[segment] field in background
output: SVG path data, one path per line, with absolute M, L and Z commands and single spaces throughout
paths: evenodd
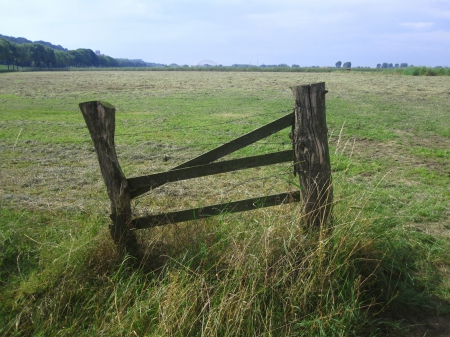
M 335 73 L 132 72 L 59 72 L 7 73 L 0 75 L 0 193 L 1 297 L 5 299 L 0 315 L 4 333 L 83 334 L 163 335 L 268 335 L 290 334 L 337 335 L 398 333 L 403 319 L 420 333 L 423 321 L 417 321 L 415 314 L 427 306 L 432 318 L 449 312 L 448 245 L 450 234 L 450 82 L 449 77 L 416 77 L 358 72 Z M 88 132 L 78 107 L 79 102 L 102 99 L 116 106 L 116 150 L 126 177 L 163 171 L 286 114 L 294 106 L 290 86 L 326 81 L 327 95 L 327 117 L 336 195 L 337 231 L 320 245 L 296 226 L 300 216 L 294 206 L 284 206 L 140 232 L 140 240 L 150 259 L 138 272 L 122 268 L 107 233 L 109 203 Z M 134 202 L 135 212 L 157 213 L 297 189 L 290 164 L 165 185 Z M 289 130 L 284 130 L 234 154 L 235 157 L 289 149 Z M 233 293 L 245 302 L 234 301 Z M 415 295 L 407 293 L 406 284 Z
M 382 68 L 356 67 L 349 69 L 345 68 L 325 67 L 313 66 L 315 67 L 302 67 L 280 66 L 271 67 L 245 66 L 235 67 L 237 66 L 222 66 L 204 67 L 186 66 L 143 67 L 123 67 L 115 68 L 111 67 L 105 68 L 98 67 L 84 68 L 53 68 L 49 71 L 96 71 L 158 71 L 173 71 L 180 72 L 182 71 L 195 72 L 277 72 L 312 73 L 331 73 L 333 72 L 344 73 L 348 71 L 369 73 L 402 75 L 417 76 L 450 76 L 450 67 L 436 67 L 412 66 L 401 68 Z M 31 71 L 35 72 L 44 71 L 47 69 L 31 68 L 27 67 L 13 70 L 12 66 L 8 67 L 0 64 L 0 72 L 16 72 Z

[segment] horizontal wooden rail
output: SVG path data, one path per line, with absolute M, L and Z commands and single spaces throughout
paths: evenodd
M 200 219 L 225 214 L 236 213 L 284 204 L 300 201 L 300 192 L 297 191 L 292 193 L 283 193 L 259 198 L 255 198 L 210 206 L 168 213 L 166 214 L 160 214 L 143 217 L 132 220 L 132 226 L 137 229 L 151 228 L 168 224 Z
M 171 169 L 171 171 L 174 170 L 195 166 L 208 164 L 227 155 L 243 148 L 253 143 L 269 136 L 281 130 L 292 126 L 294 115 L 292 112 L 278 119 L 248 133 L 229 142 L 211 150 L 200 155 Z M 168 182 L 162 182 L 151 187 L 154 188 L 161 186 Z M 142 193 L 138 192 L 137 196 L 149 191 L 149 189 L 144 189 Z
M 250 132 L 229 142 L 203 154 L 172 169 L 172 170 L 206 164 L 210 163 L 225 156 L 267 137 L 283 129 L 292 126 L 294 116 L 293 112 Z
M 184 180 L 222 173 L 230 172 L 240 170 L 281 163 L 286 162 L 293 161 L 293 149 L 279 152 L 225 161 L 202 165 L 175 170 L 144 176 L 131 178 L 127 179 L 128 184 L 131 192 L 130 193 L 131 198 L 134 198 L 154 188 L 166 183 Z

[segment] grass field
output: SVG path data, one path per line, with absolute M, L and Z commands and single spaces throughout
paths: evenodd
M 0 74 L 0 335 L 21 336 L 100 336 L 366 336 L 444 334 L 450 311 L 450 78 L 446 76 L 407 76 L 366 72 L 300 73 L 106 71 L 102 72 L 25 72 Z M 335 227 L 332 233 L 307 231 L 298 226 L 302 215 L 295 204 L 141 231 L 138 237 L 146 259 L 136 265 L 120 258 L 108 234 L 109 202 L 88 132 L 77 103 L 101 98 L 116 106 L 116 150 L 126 177 L 163 171 L 286 114 L 294 106 L 290 86 L 324 81 L 327 89 L 327 117 L 335 193 Z M 298 189 L 291 165 L 285 164 L 165 185 L 132 202 L 135 214 L 165 212 Z M 231 155 L 237 157 L 290 149 L 287 129 Z

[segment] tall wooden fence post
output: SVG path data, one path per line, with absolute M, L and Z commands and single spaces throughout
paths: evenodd
M 333 198 L 333 193 L 330 158 L 329 154 L 326 119 L 325 94 L 327 93 L 324 82 L 315 84 L 292 87 L 295 100 L 294 118 L 293 131 L 291 135 L 294 149 L 294 161 L 295 173 L 299 173 L 302 206 L 305 212 L 306 226 L 314 228 L 318 228 L 331 224 L 331 206 Z
M 115 107 L 107 102 L 101 101 L 91 101 L 78 104 L 81 110 L 89 131 L 96 150 L 101 171 L 107 190 L 111 205 L 111 218 L 114 224 L 109 228 L 113 239 L 118 246 L 121 253 L 127 251 L 135 256 L 136 242 L 136 238 L 134 232 L 130 231 L 130 227 L 132 218 L 131 209 L 130 192 L 126 178 L 120 167 L 116 154 L 114 141 L 115 125 Z

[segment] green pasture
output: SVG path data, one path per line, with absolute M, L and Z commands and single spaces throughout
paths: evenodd
M 450 313 L 450 159 L 450 81 L 448 76 L 402 76 L 398 73 L 350 72 L 307 73 L 295 72 L 60 71 L 56 72 L 4 72 L 0 76 L 0 335 L 13 336 L 383 336 L 438 334 L 432 323 L 447 319 Z M 327 118 L 334 187 L 334 229 L 311 231 L 300 226 L 302 215 L 298 203 L 140 231 L 138 237 L 145 260 L 139 261 L 118 254 L 108 232 L 109 204 L 93 145 L 77 104 L 91 100 L 104 100 L 116 106 L 116 150 L 125 176 L 130 177 L 164 171 L 293 111 L 291 86 L 325 81 L 327 90 Z M 299 186 L 290 163 L 165 185 L 133 201 L 134 214 L 159 213 L 296 190 Z M 224 158 L 226 159 L 291 149 L 288 128 Z

